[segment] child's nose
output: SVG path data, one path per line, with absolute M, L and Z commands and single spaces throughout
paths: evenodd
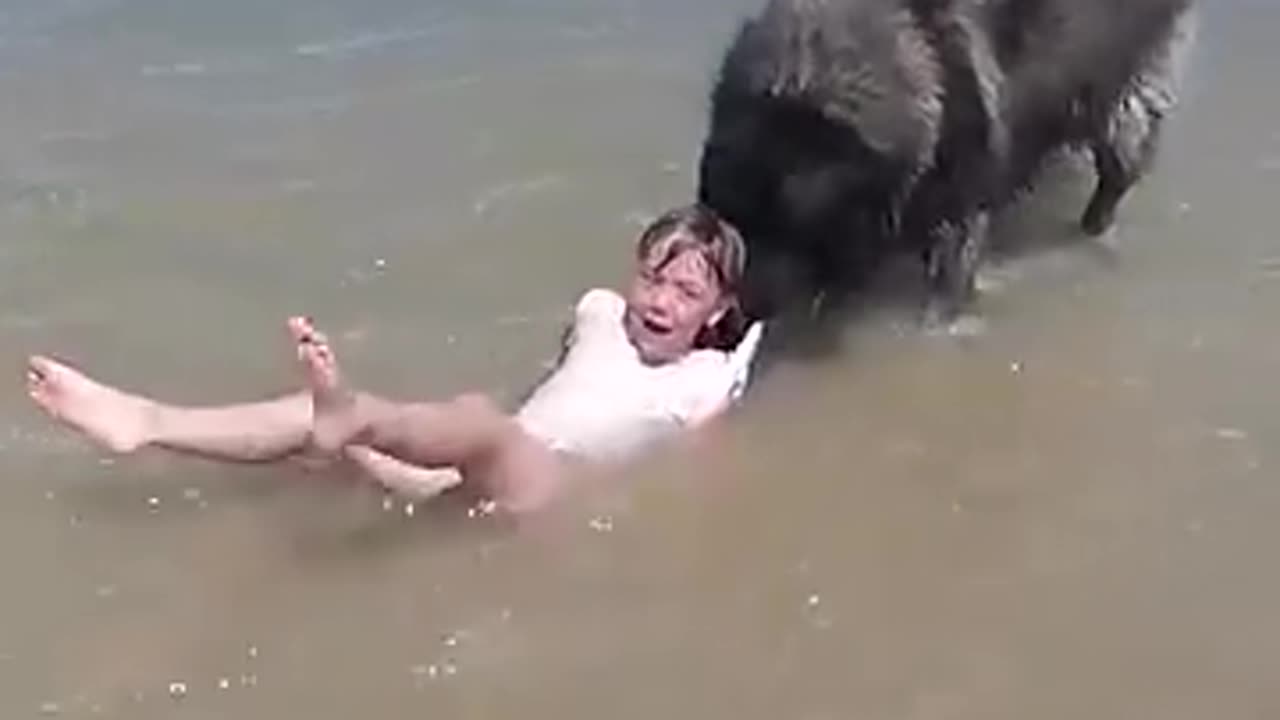
M 676 309 L 678 301 L 678 295 L 674 289 L 663 287 L 655 294 L 654 303 L 655 309 L 659 310 L 665 315 L 671 315 Z

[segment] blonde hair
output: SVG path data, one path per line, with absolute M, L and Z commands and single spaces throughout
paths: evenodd
M 702 330 L 695 342 L 695 347 L 726 350 L 736 347 L 746 329 L 746 318 L 740 306 L 738 296 L 746 266 L 746 249 L 741 235 L 735 228 L 707 206 L 696 203 L 669 210 L 650 223 L 642 232 L 637 243 L 637 259 L 660 269 L 685 252 L 696 251 L 712 271 L 726 305 L 724 313 L 715 324 Z

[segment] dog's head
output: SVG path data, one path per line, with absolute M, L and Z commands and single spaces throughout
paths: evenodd
M 712 133 L 704 147 L 700 166 L 699 199 L 720 213 L 740 230 L 749 246 L 745 287 L 747 308 L 755 315 L 771 315 L 778 304 L 800 298 L 824 271 L 832 276 L 849 268 L 835 267 L 874 247 L 880 248 L 896 230 L 897 211 L 913 170 L 912 166 L 874 151 L 857 132 L 832 123 L 808 108 L 788 103 L 769 102 L 740 113 L 730 114 Z
M 809 4 L 792 0 L 773 3 L 761 18 L 745 23 L 725 57 L 713 95 L 710 128 L 703 147 L 699 179 L 699 198 L 736 225 L 749 244 L 747 302 L 754 314 L 768 314 L 812 283 L 834 280 L 875 256 L 894 235 L 900 210 L 917 178 L 931 164 L 941 115 L 933 53 L 905 17 L 830 17 L 838 3 Z

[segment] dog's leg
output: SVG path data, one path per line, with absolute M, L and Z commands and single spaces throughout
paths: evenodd
M 1125 194 L 1142 178 L 1152 163 L 1158 146 L 1162 116 L 1156 112 L 1135 92 L 1130 92 L 1121 98 L 1104 129 L 1091 142 L 1095 166 L 1098 177 L 1094 192 L 1081 219 L 1081 228 L 1091 236 L 1102 235 L 1113 225 L 1116 211 Z
M 979 210 L 965 221 L 943 223 L 930 230 L 932 238 L 925 256 L 929 297 L 926 308 L 926 325 L 950 324 L 974 303 L 977 297 L 976 275 L 985 254 L 988 234 L 988 212 Z
M 1194 39 L 1196 23 L 1194 14 L 1187 12 L 1177 20 L 1168 37 L 1111 108 L 1101 109 L 1091 143 L 1098 179 L 1095 191 L 1081 219 L 1082 230 L 1093 236 L 1101 235 L 1112 226 L 1117 208 L 1125 195 L 1152 167 L 1157 153 L 1163 124 L 1176 105 L 1188 53 Z

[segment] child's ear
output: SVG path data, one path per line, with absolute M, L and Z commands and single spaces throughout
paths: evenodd
M 722 304 L 715 310 L 714 310 L 706 322 L 706 326 L 709 328 L 713 327 L 719 323 L 725 316 L 729 309 L 728 304 Z
M 739 307 L 737 298 L 733 296 L 724 295 L 717 303 L 715 308 L 707 322 L 707 327 L 713 327 L 719 323 L 731 311 Z

